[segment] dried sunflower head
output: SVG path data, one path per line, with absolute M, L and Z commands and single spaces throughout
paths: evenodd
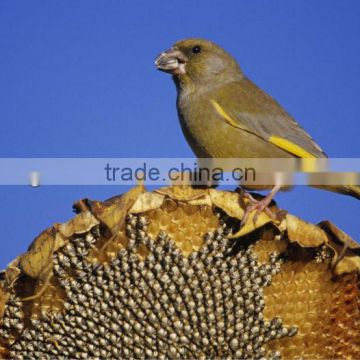
M 149 193 L 139 186 L 124 195 L 102 202 L 83 200 L 74 205 L 79 214 L 68 223 L 55 225 L 41 234 L 30 247 L 28 252 L 13 261 L 2 275 L 0 284 L 0 353 L 2 357 L 21 358 L 223 358 L 355 358 L 360 351 L 358 266 L 359 260 L 357 245 L 331 223 L 325 222 L 316 227 L 287 214 L 281 223 L 274 223 L 263 214 L 256 225 L 249 223 L 239 230 L 239 223 L 244 212 L 238 193 L 186 187 L 172 187 Z

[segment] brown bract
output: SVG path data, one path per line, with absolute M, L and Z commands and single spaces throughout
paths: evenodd
M 288 214 L 286 217 L 286 229 L 288 238 L 290 242 L 294 242 L 303 247 L 317 247 L 328 242 L 328 236 L 326 232 L 317 226 L 313 224 L 304 221 L 294 215 Z

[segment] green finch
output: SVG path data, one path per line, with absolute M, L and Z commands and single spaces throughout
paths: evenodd
M 305 130 L 283 109 L 281 105 L 246 77 L 236 61 L 232 56 L 219 46 L 210 41 L 196 38 L 177 41 L 172 48 L 160 54 L 155 61 L 157 68 L 162 71 L 172 74 L 177 90 L 177 110 L 183 132 L 194 153 L 200 158 L 323 158 L 327 156 Z M 349 195 L 360 199 L 360 186 L 318 186 L 329 190 Z M 265 210 L 272 198 L 281 187 L 276 185 L 267 197 L 259 203 L 253 205 L 259 211 Z

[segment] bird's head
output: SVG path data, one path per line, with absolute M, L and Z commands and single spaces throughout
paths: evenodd
M 197 38 L 192 38 L 178 41 L 174 44 L 172 48 L 161 53 L 155 60 L 155 64 L 159 70 L 172 74 L 177 85 L 184 87 L 189 85 L 193 86 L 202 85 L 213 85 L 222 82 L 231 80 L 236 80 L 243 77 L 240 67 L 232 56 L 219 46 L 210 41 Z

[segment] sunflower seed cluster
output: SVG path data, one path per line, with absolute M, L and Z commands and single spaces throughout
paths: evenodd
M 164 233 L 160 233 L 157 239 L 153 240 L 147 234 L 147 219 L 143 216 L 128 215 L 127 222 L 128 244 L 113 261 L 107 264 L 93 264 L 88 259 L 88 254 L 96 239 L 93 235 L 75 238 L 54 254 L 54 273 L 67 295 L 63 314 L 45 314 L 39 319 L 34 320 L 23 330 L 21 303 L 15 300 L 8 303 L 0 336 L 8 336 L 15 331 L 20 334 L 11 345 L 11 357 L 18 359 L 58 358 L 62 359 L 115 358 L 141 359 L 146 358 L 166 359 L 171 358 L 235 358 L 244 359 L 281 358 L 278 352 L 267 353 L 265 345 L 271 340 L 296 335 L 297 327 L 284 327 L 279 317 L 268 321 L 263 318 L 264 302 L 263 289 L 271 283 L 273 275 L 281 271 L 281 258 L 273 253 L 268 264 L 259 265 L 251 247 L 232 253 L 225 235 L 225 225 L 213 233 L 207 233 L 203 247 L 186 258 L 172 240 Z M 140 244 L 148 249 L 147 256 L 143 260 L 137 252 Z
M 332 258 L 332 254 L 330 249 L 328 246 L 324 245 L 319 248 L 321 249 L 317 249 L 315 254 L 314 261 L 319 264 L 327 261 Z
M 17 297 L 12 296 L 8 301 L 5 310 L 4 314 L 3 321 L 0 328 L 0 337 L 7 339 L 11 339 L 13 336 L 22 332 L 24 328 L 24 316 L 23 312 L 21 308 L 21 302 Z

